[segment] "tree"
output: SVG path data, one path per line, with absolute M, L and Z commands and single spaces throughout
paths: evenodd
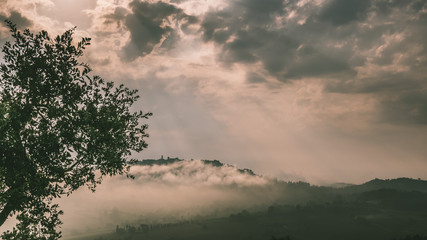
M 44 31 L 34 34 L 27 29 L 20 33 L 12 22 L 7 21 L 14 41 L 5 43 L 2 49 L 4 60 L 0 67 L 0 227 L 10 215 L 15 214 L 19 222 L 14 229 L 2 234 L 3 239 L 58 239 L 62 233 L 56 229 L 61 222 L 58 216 L 62 214 L 53 200 L 69 194 L 85 184 L 93 191 L 104 175 L 129 174 L 129 164 L 132 152 L 139 152 L 148 146 L 145 141 L 147 125 L 141 122 L 152 114 L 139 111 L 132 111 L 131 107 L 139 97 L 136 90 L 131 90 L 121 85 L 117 87 L 111 82 L 105 82 L 100 76 L 90 76 L 90 67 L 78 60 L 86 46 L 90 45 L 90 38 L 84 38 L 73 46 L 73 29 L 69 30 L 53 39 Z

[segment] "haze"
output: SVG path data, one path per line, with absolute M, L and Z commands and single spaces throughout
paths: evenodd
M 0 21 L 8 17 L 22 28 L 45 29 L 53 36 L 77 25 L 76 37 L 87 36 L 93 39 L 84 59 L 101 77 L 141 90 L 142 99 L 136 107 L 155 113 L 149 121 L 149 147 L 136 158 L 158 158 L 162 155 L 183 158 L 216 159 L 245 168 L 250 168 L 261 174 L 288 180 L 303 180 L 318 184 L 337 182 L 361 183 L 375 177 L 384 178 L 406 177 L 427 178 L 427 80 L 427 27 L 427 7 L 425 1 L 351 0 L 347 1 L 327 0 L 234 0 L 230 1 L 188 0 L 141 1 L 117 0 L 30 0 L 20 1 L 2 0 L 0 4 Z M 8 40 L 8 33 L 3 22 L 0 31 L 0 44 Z
M 64 197 L 56 200 L 65 212 L 61 219 L 64 223 L 61 227 L 65 239 L 88 234 L 110 232 L 118 225 L 141 223 L 150 224 L 164 224 L 186 220 L 210 217 L 223 217 L 235 212 L 245 209 L 263 209 L 267 206 L 277 202 L 286 196 L 284 188 L 277 185 L 277 180 L 243 172 L 235 166 L 228 165 L 218 166 L 206 164 L 199 160 L 185 160 L 167 165 L 133 166 L 130 173 L 136 178 L 132 179 L 121 176 L 107 177 L 94 194 L 88 188 L 81 188 L 68 197 Z M 11 217 L 0 230 L 10 229 L 16 222 Z

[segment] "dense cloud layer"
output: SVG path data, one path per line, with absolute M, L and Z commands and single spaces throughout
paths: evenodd
M 103 25 L 94 27 L 98 29 L 114 27 L 110 34 L 118 31 L 129 38 L 122 45 L 123 39 L 114 41 L 120 48 L 119 54 L 122 61 L 127 62 L 151 54 L 155 48 L 163 48 L 166 52 L 177 47 L 183 35 L 198 35 L 207 43 L 214 43 L 218 60 L 228 67 L 238 64 L 246 69 L 247 84 L 265 84 L 268 79 L 285 83 L 312 78 L 321 79 L 326 93 L 363 94 L 369 97 L 373 96 L 377 101 L 377 121 L 398 124 L 427 124 L 426 93 L 427 54 L 426 45 L 427 31 L 425 27 L 427 22 L 426 1 L 422 0 L 401 1 L 397 0 L 320 0 L 316 1 L 290 0 L 232 0 L 200 12 L 197 17 L 186 13 L 198 4 L 191 1 L 149 1 L 133 0 L 113 3 L 91 1 L 86 3 L 76 2 L 75 6 L 69 6 L 59 1 L 40 1 L 33 5 L 37 13 L 53 17 L 57 20 L 81 22 L 83 18 L 88 22 L 98 18 L 103 18 Z M 31 5 L 17 4 L 3 0 L 4 11 L 0 12 L 0 21 L 9 18 L 22 28 L 31 26 L 34 22 L 16 9 L 22 5 L 29 11 Z M 75 14 L 62 14 L 58 12 L 71 7 Z M 199 31 L 185 31 L 191 25 L 198 26 Z
M 213 1 L 187 0 L 27 0 L 23 1 L 3 0 L 0 4 L 2 18 L 14 17 L 16 22 L 35 31 L 45 29 L 53 36 L 77 25 L 75 39 L 85 36 L 92 37 L 92 43 L 81 60 L 89 63 L 95 73 L 110 81 L 140 90 L 141 98 L 134 108 L 154 112 L 153 117 L 148 120 L 150 137 L 148 149 L 135 157 L 139 158 L 158 158 L 161 154 L 186 158 L 222 159 L 263 173 L 294 179 L 302 179 L 315 183 L 341 181 L 360 182 L 376 177 L 390 178 L 402 176 L 425 177 L 427 151 L 423 143 L 427 141 L 426 66 L 426 0 L 313 0 L 217 0 Z M 2 41 L 10 35 L 5 27 L 0 27 Z
M 379 110 L 382 121 L 394 123 L 408 123 L 427 124 L 427 106 L 425 102 L 427 82 L 426 75 L 427 56 L 426 47 L 427 32 L 424 26 L 427 24 L 426 1 L 404 1 L 360 0 L 342 1 L 338 0 L 320 1 L 295 1 L 273 0 L 266 1 L 254 0 L 234 0 L 226 8 L 207 13 L 201 25 L 205 41 L 214 42 L 221 50 L 217 58 L 228 64 L 238 63 L 248 65 L 261 64 L 260 74 L 272 76 L 282 82 L 287 82 L 308 77 L 323 78 L 327 84 L 326 91 L 350 94 L 355 93 L 372 94 L 380 101 Z M 247 75 L 249 83 L 261 83 L 263 78 L 253 72 Z
M 315 1 L 281 0 L 232 0 L 199 13 L 197 17 L 186 13 L 190 10 L 188 6 L 198 6 L 190 1 L 147 1 L 134 0 L 111 3 L 105 7 L 100 2 L 98 10 L 91 10 L 97 5 L 93 1 L 89 4 L 76 4 L 87 10 L 79 10 L 75 13 L 88 21 L 102 16 L 104 28 L 114 27 L 116 32 L 129 33 L 125 44 L 119 43 L 120 49 L 120 60 L 127 62 L 151 54 L 155 48 L 163 48 L 165 52 L 175 49 L 183 36 L 198 34 L 207 43 L 214 43 L 217 50 L 217 58 L 226 68 L 238 64 L 245 67 L 247 83 L 252 84 L 266 83 L 268 79 L 284 83 L 311 78 L 321 79 L 325 88 L 325 93 L 362 94 L 377 99 L 377 121 L 398 124 L 427 124 L 426 88 L 427 56 L 426 44 L 427 32 L 425 26 L 427 22 L 426 1 L 422 0 L 401 1 L 395 0 L 321 0 Z M 10 18 L 21 27 L 29 27 L 33 22 L 18 11 L 14 5 L 7 1 L 8 11 L 0 13 L 0 19 Z M 41 7 L 45 3 L 36 3 L 36 10 L 41 14 L 53 12 L 52 6 L 47 10 Z M 71 14 L 53 14 L 57 19 L 72 20 Z M 53 2 L 59 12 L 65 5 L 59 2 Z M 185 31 L 191 25 L 198 26 L 199 31 Z
M 370 5 L 371 0 L 349 0 L 345 1 L 339 0 L 333 0 L 328 2 L 327 2 L 320 12 L 319 17 L 322 20 L 327 21 L 334 25 L 338 26 L 345 25 L 354 21 L 359 21 L 364 20 L 367 16 L 367 11 Z
M 130 41 L 123 49 L 123 60 L 133 60 L 140 56 L 150 54 L 156 45 L 162 43 L 162 47 L 168 47 L 168 45 L 172 45 L 178 36 L 177 29 L 173 27 L 179 27 L 183 24 L 191 24 L 196 22 L 197 19 L 184 13 L 182 9 L 178 8 L 174 5 L 163 2 L 149 2 L 134 0 L 129 4 L 130 12 L 126 9 L 122 7 L 117 7 L 113 13 L 105 14 L 106 24 L 115 23 L 119 26 L 123 25 L 130 31 Z
M 334 74 L 354 74 L 348 63 L 349 53 L 345 50 L 322 46 L 322 48 L 317 47 L 320 43 L 322 35 L 327 34 L 318 21 L 311 18 L 314 6 L 297 7 L 298 2 L 286 2 L 282 0 L 261 1 L 253 0 L 249 1 L 232 1 L 228 7 L 217 12 L 209 12 L 201 23 L 205 41 L 213 41 L 223 49 L 218 59 L 228 63 L 261 63 L 267 73 L 275 77 L 280 81 L 286 82 L 290 80 L 313 76 L 319 77 Z

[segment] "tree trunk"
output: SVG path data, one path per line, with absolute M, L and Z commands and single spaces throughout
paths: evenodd
M 11 196 L 9 197 L 7 202 L 3 209 L 1 210 L 0 215 L 0 226 L 2 226 L 12 212 L 17 208 L 19 204 L 17 203 L 18 199 L 14 199 L 14 195 L 16 194 L 11 194 Z M 8 189 L 5 194 L 6 194 L 12 190 L 10 189 Z
M 9 216 L 12 213 L 19 208 L 20 204 L 21 206 L 22 199 L 19 198 L 19 194 L 18 194 L 10 188 L 3 194 L 5 195 L 9 195 L 7 202 L 3 209 L 1 210 L 0 215 L 0 226 L 2 226 Z
M 16 207 L 14 205 L 10 200 L 5 206 L 0 213 L 0 226 L 2 226 L 14 209 Z

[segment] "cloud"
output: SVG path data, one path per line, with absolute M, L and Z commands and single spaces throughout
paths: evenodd
M 117 28 L 119 28 L 122 26 L 122 22 L 125 18 L 126 16 L 129 12 L 126 8 L 122 7 L 116 7 L 113 13 L 106 14 L 103 16 L 105 19 L 104 24 L 110 24 L 114 23 L 117 24 Z
M 98 230 L 112 230 L 116 225 L 142 223 L 148 224 L 167 223 L 191 219 L 197 216 L 227 216 L 233 212 L 252 207 L 256 204 L 271 204 L 279 198 L 283 192 L 279 186 L 273 186 L 276 182 L 265 178 L 240 171 L 234 166 L 227 165 L 217 166 L 206 164 L 199 160 L 186 160 L 165 165 L 139 166 L 133 166 L 130 171 L 135 175 L 135 179 L 129 179 L 123 176 L 118 176 L 107 178 L 98 187 L 96 192 L 92 193 L 86 189 L 80 189 L 69 197 L 61 199 L 59 204 L 64 211 L 62 219 L 64 223 L 62 229 L 66 237 L 83 231 L 94 232 Z
M 189 24 L 193 24 L 198 20 L 194 17 L 186 14 L 179 8 L 174 5 L 164 2 L 150 2 L 135 0 L 129 4 L 130 12 L 128 12 L 124 7 L 117 7 L 113 13 L 103 15 L 105 19 L 104 23 L 107 24 L 116 23 L 118 27 L 123 26 L 130 32 L 130 38 L 128 43 L 122 48 L 122 59 L 128 61 L 133 61 L 138 57 L 150 54 L 157 45 L 164 43 L 162 46 L 168 48 L 172 47 L 179 37 L 176 32 L 177 28 L 184 27 Z
M 266 1 L 252 0 L 250 1 L 232 1 L 227 8 L 206 14 L 201 25 L 204 40 L 214 42 L 222 49 L 217 58 L 227 64 L 239 63 L 244 64 L 250 64 L 261 63 L 264 68 L 270 75 L 283 82 L 304 77 L 346 73 L 347 74 L 355 74 L 348 62 L 348 51 L 327 46 L 318 47 L 319 42 L 312 42 L 315 32 L 310 31 L 315 27 L 323 27 L 314 21 L 304 25 L 299 24 L 300 18 L 309 11 L 308 7 L 297 8 L 297 1 L 288 1 L 276 0 Z M 322 40 L 322 37 L 315 40 Z M 236 15 L 241 16 L 236 19 Z
M 403 125 L 410 125 L 414 124 L 419 125 L 427 125 L 427 104 L 426 78 L 415 78 L 406 74 L 397 74 L 384 73 L 382 78 L 375 78 L 352 80 L 345 82 L 339 82 L 328 84 L 325 89 L 328 92 L 352 94 L 367 94 L 374 95 L 378 101 L 378 121 L 388 123 Z
M 247 82 L 252 83 L 262 83 L 266 81 L 263 77 L 258 74 L 254 72 L 248 72 L 246 76 L 246 78 Z
M 135 176 L 136 182 L 142 184 L 155 182 L 160 184 L 175 185 L 198 186 L 230 186 L 235 185 L 240 187 L 257 186 L 261 186 L 266 185 L 269 181 L 262 177 L 243 172 L 235 166 L 229 165 L 216 166 L 199 160 L 185 160 L 166 165 L 158 165 L 134 166 L 131 173 Z
M 9 6 L 7 1 L 0 1 L 0 46 L 2 46 L 3 45 L 5 41 L 9 40 L 10 36 L 9 28 L 7 26 L 7 22 L 6 24 L 5 20 L 10 20 L 14 24 L 15 24 L 18 29 L 22 30 L 30 27 L 33 26 L 33 21 L 31 20 L 17 8 Z M 3 56 L 3 53 L 0 52 L 0 60 Z
M 420 124 L 427 125 L 427 91 L 424 89 L 420 89 L 401 93 L 398 95 L 393 97 L 387 98 L 382 102 L 382 114 L 385 120 L 391 120 L 395 123 L 400 124 Z
M 16 10 L 12 10 L 8 13 L 0 13 L 0 21 L 2 25 L 6 26 L 6 24 L 4 21 L 7 19 L 13 22 L 18 28 L 23 29 L 27 28 L 33 25 L 33 22 L 29 19 Z
M 337 26 L 347 24 L 353 21 L 359 21 L 367 16 L 367 9 L 369 8 L 371 0 L 349 0 L 345 1 L 339 0 L 333 0 L 328 2 L 325 7 L 321 10 L 320 19 L 327 21 Z
M 427 124 L 423 117 L 426 111 L 423 101 L 427 84 L 425 67 L 427 63 L 427 30 L 423 26 L 427 25 L 426 1 L 416 0 L 409 1 L 361 0 L 341 1 L 337 0 L 319 1 L 289 1 L 279 0 L 265 1 L 257 0 L 245 1 L 235 0 L 223 9 L 210 11 L 204 16 L 201 26 L 204 41 L 215 43 L 218 49 L 217 59 L 226 66 L 237 64 L 247 68 L 247 83 L 259 82 L 260 78 L 252 73 L 254 66 L 264 73 L 264 77 L 271 77 L 279 82 L 287 83 L 308 78 L 319 78 L 325 86 L 325 93 L 362 94 L 375 98 L 378 102 L 376 116 L 379 121 L 397 124 Z M 413 98 L 407 99 L 410 95 L 418 96 Z
M 43 22 L 37 22 L 38 24 L 42 23 L 46 24 L 48 22 L 54 26 L 65 26 L 68 28 L 75 26 L 77 27 L 77 30 L 87 30 L 93 23 L 93 15 L 91 14 L 98 5 L 100 1 L 94 0 L 75 0 L 71 1 L 55 0 L 31 0 L 33 6 L 33 10 L 36 16 L 42 17 L 38 19 Z
M 358 30 L 361 35 L 355 35 L 358 39 L 358 47 L 361 51 L 365 60 L 358 68 L 358 77 L 346 79 L 337 79 L 334 83 L 326 85 L 325 91 L 352 94 L 360 94 L 373 95 L 378 101 L 378 121 L 396 124 L 423 124 L 427 124 L 426 116 L 427 112 L 425 101 L 427 97 L 427 80 L 425 67 L 427 63 L 427 44 L 424 40 L 427 36 L 427 30 L 423 26 L 427 25 L 426 1 L 372 1 L 370 20 L 362 21 L 363 25 L 370 26 Z

